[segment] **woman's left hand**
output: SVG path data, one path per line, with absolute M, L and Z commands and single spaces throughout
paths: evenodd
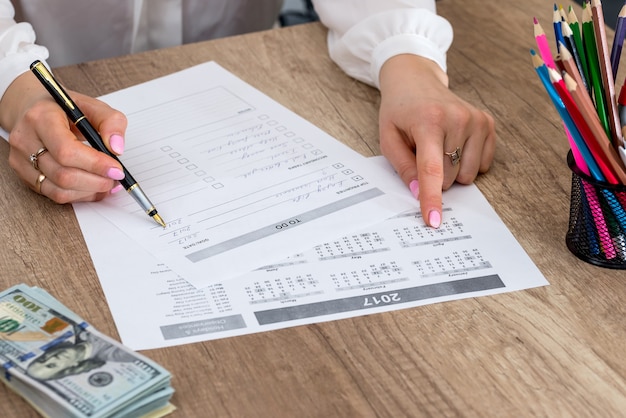
M 428 226 L 437 227 L 442 223 L 442 191 L 448 189 L 455 181 L 469 185 L 479 174 L 487 171 L 493 159 L 496 141 L 495 123 L 492 116 L 464 101 L 448 89 L 447 76 L 434 61 L 414 55 L 399 55 L 387 60 L 380 72 L 381 105 L 379 116 L 380 146 L 383 153 L 415 197 L 419 199 L 422 215 Z

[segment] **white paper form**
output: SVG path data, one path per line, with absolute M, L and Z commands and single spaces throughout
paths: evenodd
M 101 97 L 104 101 L 125 113 L 129 121 L 125 154 L 120 158 L 156 206 L 168 226 L 164 229 L 152 221 L 126 193 L 120 193 L 102 202 L 84 204 L 103 215 L 146 250 L 198 288 L 235 277 L 324 241 L 378 222 L 408 207 L 375 185 L 376 173 L 365 158 L 217 65 L 211 62 Z
M 76 212 L 81 225 L 92 224 L 83 232 L 123 343 L 136 350 L 170 346 L 248 334 L 387 311 L 411 308 L 427 304 L 520 290 L 549 284 L 475 186 L 455 185 L 444 193 L 444 214 L 441 228 L 433 229 L 425 225 L 414 201 L 414 209 L 362 230 L 325 243 L 237 278 L 197 289 L 133 243 L 96 212 L 81 209 Z M 411 200 L 411 196 L 383 157 L 371 159 L 386 170 L 383 179 L 385 191 L 393 190 Z M 106 242 L 116 242 L 113 249 Z

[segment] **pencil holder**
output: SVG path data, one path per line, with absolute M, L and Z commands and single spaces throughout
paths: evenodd
M 567 156 L 567 162 L 572 172 L 572 182 L 570 208 L 569 226 L 566 236 L 566 243 L 570 251 L 579 258 L 589 263 L 603 267 L 618 269 L 626 269 L 626 185 L 615 185 L 596 181 L 584 173 L 578 168 L 570 151 Z

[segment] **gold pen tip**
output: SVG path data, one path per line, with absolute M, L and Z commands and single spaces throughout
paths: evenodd
M 159 214 L 156 214 L 152 216 L 155 221 L 160 225 L 165 228 L 166 226 L 166 224 Z

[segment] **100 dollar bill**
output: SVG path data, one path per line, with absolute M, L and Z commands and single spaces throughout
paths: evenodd
M 157 364 L 94 329 L 55 299 L 41 289 L 20 285 L 0 293 L 0 361 L 4 369 L 3 380 L 30 401 L 43 413 L 50 414 L 63 410 L 72 416 L 98 417 L 123 416 L 140 416 L 147 411 L 166 406 L 173 391 L 170 387 L 170 373 Z

